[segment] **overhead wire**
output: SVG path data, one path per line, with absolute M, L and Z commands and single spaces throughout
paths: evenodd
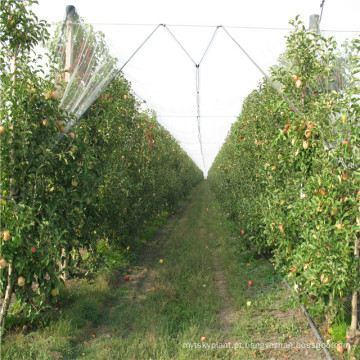
M 291 101 L 271 79 L 265 72 L 257 63 L 246 51 L 241 45 L 228 31 L 225 27 L 221 27 L 225 32 L 235 43 L 245 55 L 270 83 L 273 88 L 283 97 L 290 107 L 293 110 L 300 115 L 302 115 L 301 113 Z
M 222 25 L 228 29 L 237 29 L 260 30 L 264 30 L 285 31 L 290 31 L 294 29 L 287 27 L 272 27 L 250 26 Z M 88 25 L 99 26 L 137 26 L 142 27 L 149 26 L 153 27 L 159 24 L 145 23 L 102 23 L 92 22 Z M 177 27 L 200 28 L 215 28 L 219 25 L 213 25 L 191 24 L 167 24 L 168 27 Z M 350 30 L 328 29 L 323 29 L 323 31 L 332 32 L 338 32 L 359 33 L 360 29 L 356 30 Z M 54 21 L 51 25 L 58 25 Z M 323 6 L 322 9 L 323 11 Z M 76 24 L 78 23 L 73 23 Z
M 188 52 L 185 48 L 175 36 L 171 31 L 168 26 L 164 25 L 163 26 L 168 32 L 175 41 L 185 53 L 189 58 L 192 62 L 192 63 L 196 65 L 196 63 L 195 61 Z
M 205 50 L 203 55 L 199 62 L 199 66 L 200 66 L 202 62 L 209 50 L 213 42 L 218 31 L 220 27 L 221 26 L 217 26 L 215 30 L 207 47 Z

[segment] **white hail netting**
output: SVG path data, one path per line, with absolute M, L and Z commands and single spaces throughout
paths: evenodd
M 104 90 L 108 85 L 118 71 L 118 61 L 110 52 L 102 33 L 93 31 L 92 27 L 84 23 L 74 10 L 71 25 L 66 21 L 57 27 L 54 46 L 58 57 L 57 60 L 66 71 L 58 77 L 59 83 L 63 82 L 64 86 L 59 86 L 58 91 L 61 92 L 61 106 L 73 114 L 78 120 L 89 107 Z M 66 125 L 67 130 L 75 123 L 71 123 Z
M 285 36 L 289 33 L 289 29 L 262 29 L 207 26 L 120 25 L 102 24 L 86 25 L 76 16 L 74 31 L 73 64 L 70 70 L 68 82 L 61 104 L 79 118 L 105 88 L 120 68 L 131 84 L 134 93 L 144 102 L 144 106 L 156 111 L 158 120 L 178 141 L 180 145 L 203 171 L 205 176 L 222 145 L 231 125 L 240 113 L 243 99 L 256 87 L 263 74 L 259 68 L 267 74 L 270 67 L 276 63 L 280 54 L 284 52 L 286 43 Z M 65 68 L 66 30 L 65 26 L 60 46 Z M 354 32 L 326 34 L 344 37 L 352 37 Z M 100 34 L 107 34 L 103 38 Z

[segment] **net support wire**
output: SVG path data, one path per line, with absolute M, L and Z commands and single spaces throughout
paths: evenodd
M 204 167 L 204 171 L 206 171 L 202 144 L 201 131 L 201 114 L 200 91 L 200 66 L 207 54 L 214 40 L 216 35 L 220 28 L 228 35 L 250 61 L 261 73 L 269 82 L 272 86 L 286 101 L 293 110 L 300 115 L 302 115 L 300 111 L 295 106 L 283 93 L 280 89 L 265 72 L 247 52 L 241 45 L 229 32 L 226 27 L 219 25 L 217 26 L 207 47 L 199 63 L 196 63 L 194 60 L 184 47 L 171 31 L 166 24 L 158 24 L 125 62 L 101 88 L 93 98 L 95 101 L 98 97 L 121 72 L 126 66 L 157 31 L 162 26 L 185 53 L 193 64 L 195 64 L 196 72 L 196 85 L 197 107 L 198 136 L 200 145 L 200 150 Z M 76 124 L 81 117 L 78 118 L 70 122 L 66 125 L 64 133 L 59 136 L 58 142 L 62 141 L 67 133 L 69 133 L 71 128 Z M 92 104 L 88 104 L 89 107 Z

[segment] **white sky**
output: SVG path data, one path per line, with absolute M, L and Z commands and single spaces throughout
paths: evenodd
M 307 27 L 310 14 L 320 14 L 320 0 L 216 0 L 130 0 L 126 1 L 110 0 L 95 1 L 91 0 L 39 0 L 39 6 L 34 6 L 34 10 L 40 18 L 54 23 L 64 18 L 66 5 L 74 5 L 86 22 L 100 24 L 93 27 L 104 32 L 114 53 L 122 65 L 157 24 L 166 24 L 196 62 L 199 62 L 218 24 L 225 26 L 231 34 L 265 72 L 275 63 L 278 56 L 284 49 L 286 31 L 253 29 L 235 29 L 230 27 L 266 27 L 289 28 L 288 21 L 299 14 Z M 200 95 L 201 135 L 205 167 L 201 155 L 198 137 L 196 91 L 196 67 L 164 28 L 159 28 L 147 43 L 124 69 L 124 74 L 131 82 L 135 93 L 157 112 L 159 121 L 177 138 L 180 144 L 206 174 L 241 108 L 242 101 L 251 90 L 255 88 L 262 75 L 221 28 L 218 32 L 213 43 L 200 67 Z M 325 0 L 321 30 L 336 30 L 359 31 L 360 0 Z M 154 26 L 121 26 L 108 24 L 150 24 Z M 171 25 L 204 25 L 212 27 L 183 27 Z M 336 33 L 343 38 L 355 35 L 350 33 Z

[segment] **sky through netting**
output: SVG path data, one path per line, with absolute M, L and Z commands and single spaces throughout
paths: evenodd
M 77 11 L 73 32 L 78 36 L 73 49 L 77 62 L 71 65 L 67 80 L 73 86 L 64 91 L 63 105 L 79 116 L 103 90 L 120 69 L 130 82 L 144 109 L 148 108 L 156 111 L 159 122 L 166 127 L 184 149 L 206 175 L 232 124 L 240 113 L 243 100 L 257 85 L 261 78 L 270 73 L 270 67 L 276 64 L 286 45 L 286 37 L 291 29 L 288 20 L 299 14 L 308 27 L 309 14 L 320 13 L 320 2 L 314 1 L 294 2 L 291 6 L 283 1 L 278 1 L 280 14 L 275 15 L 282 20 L 276 24 L 267 18 L 261 22 L 265 14 L 264 2 L 257 2 L 262 12 L 255 14 L 253 5 L 240 5 L 233 1 L 225 1 L 218 13 L 210 1 L 197 22 L 190 15 L 186 19 L 179 14 L 176 22 L 174 12 L 165 7 L 169 15 L 161 18 L 170 22 L 159 22 L 155 7 L 146 17 L 145 11 L 132 14 L 125 19 L 128 9 L 116 16 L 111 11 L 111 1 L 106 1 L 107 7 L 97 7 L 94 2 L 73 1 Z M 325 36 L 335 36 L 341 42 L 356 35 L 356 23 L 349 20 L 345 23 L 341 19 L 327 28 L 338 31 L 322 31 Z M 334 10 L 334 3 L 325 8 L 320 28 L 325 26 L 324 21 Z M 59 21 L 64 18 L 65 5 L 62 13 L 58 13 Z M 82 38 L 82 34 L 89 34 L 89 28 L 92 39 Z M 242 11 L 237 23 L 234 12 Z M 65 41 L 61 47 L 64 52 L 66 48 Z M 45 3 L 40 0 L 40 9 Z M 105 8 L 109 17 L 104 17 Z M 67 35 L 64 29 L 64 42 Z M 356 2 L 349 1 L 353 7 Z M 89 44 L 98 44 L 93 48 Z M 84 60 L 88 63 L 84 69 Z

